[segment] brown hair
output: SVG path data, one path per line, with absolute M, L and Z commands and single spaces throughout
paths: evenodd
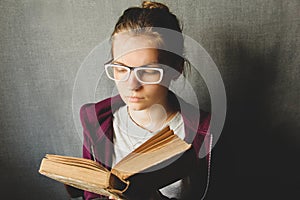
M 131 7 L 125 10 L 118 20 L 113 31 L 112 37 L 121 32 L 128 31 L 132 32 L 132 31 L 136 34 L 144 34 L 155 33 L 156 37 L 158 36 L 164 44 L 166 50 L 159 49 L 160 62 L 164 62 L 172 67 L 176 70 L 182 73 L 185 60 L 183 56 L 183 39 L 182 30 L 180 26 L 179 22 L 177 18 L 174 14 L 170 12 L 168 7 L 161 3 L 156 2 L 144 1 L 140 7 Z M 167 32 L 163 31 L 159 31 L 159 27 L 160 28 L 171 30 L 177 33 L 175 38 L 169 35 L 171 34 L 166 34 Z M 175 53 L 171 53 L 175 51 L 171 49 L 176 49 Z M 170 48 L 172 52 L 168 51 Z

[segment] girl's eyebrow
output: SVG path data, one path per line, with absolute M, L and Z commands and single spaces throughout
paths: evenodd
M 129 67 L 129 66 L 121 62 L 117 61 L 113 61 L 110 63 L 115 64 L 119 64 L 120 65 Z
M 130 66 L 129 66 L 121 62 L 117 61 L 113 61 L 111 63 L 113 64 L 117 64 L 128 67 L 132 67 Z M 153 64 L 160 64 L 157 62 L 152 62 L 148 63 L 141 66 L 145 66 Z

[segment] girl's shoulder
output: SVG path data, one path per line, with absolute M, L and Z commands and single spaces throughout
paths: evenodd
M 124 103 L 119 95 L 113 97 L 107 98 L 98 102 L 94 103 L 88 103 L 83 105 L 80 109 L 80 118 L 83 125 L 87 123 L 92 124 L 100 124 L 104 121 L 109 117 L 112 117 L 113 112 L 123 105 L 124 105 Z

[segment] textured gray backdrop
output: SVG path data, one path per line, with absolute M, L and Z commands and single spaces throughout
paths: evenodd
M 169 1 L 164 1 L 182 22 L 185 33 L 200 43 L 208 52 L 217 64 L 223 78 L 228 98 L 228 112 L 223 134 L 214 149 L 211 182 L 207 199 L 291 199 L 292 195 L 296 195 L 299 184 L 299 148 L 300 144 L 299 127 L 300 90 L 299 77 L 299 45 L 300 4 L 299 0 L 205 0 Z M 81 155 L 81 142 L 74 125 L 72 113 L 72 91 L 77 71 L 84 59 L 94 47 L 109 36 L 117 19 L 125 8 L 139 4 L 140 1 L 113 1 L 105 0 L 91 1 L 53 0 L 49 1 L 27 0 L 22 1 L 10 0 L 0 0 L 0 7 L 0 112 L 1 144 L 0 149 L 1 199 L 69 199 L 61 184 L 41 176 L 37 172 L 42 157 L 47 153 L 52 153 L 77 156 Z M 210 104 L 205 100 L 201 102 L 204 106 Z

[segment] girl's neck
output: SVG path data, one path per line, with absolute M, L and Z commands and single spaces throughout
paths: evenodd
M 132 110 L 128 107 L 127 106 L 128 114 L 133 121 L 139 126 L 151 132 L 155 132 L 161 128 L 173 117 L 176 112 L 169 106 L 170 107 L 163 106 L 159 104 L 155 104 L 150 107 L 146 109 L 138 111 L 134 110 Z

